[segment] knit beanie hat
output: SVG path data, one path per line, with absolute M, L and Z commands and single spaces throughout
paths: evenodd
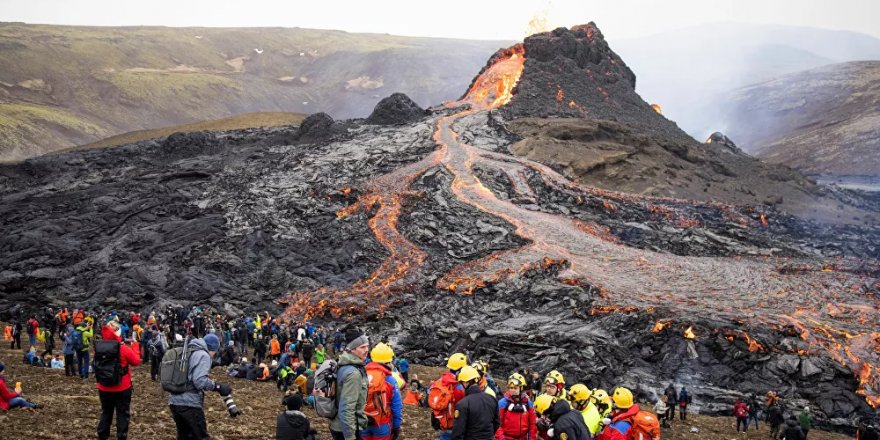
M 220 343 L 219 338 L 213 334 L 209 334 L 204 337 L 204 341 L 207 347 L 208 351 L 219 351 Z
M 370 343 L 367 337 L 361 330 L 354 326 L 346 328 L 344 335 L 346 344 L 345 348 L 348 352 L 362 345 Z
M 287 406 L 287 410 L 293 411 L 297 411 L 301 409 L 303 402 L 302 396 L 298 393 L 294 393 L 284 397 L 282 403 Z

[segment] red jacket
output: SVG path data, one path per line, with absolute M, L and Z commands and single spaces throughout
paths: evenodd
M 9 402 L 14 398 L 20 396 L 16 393 L 8 389 L 4 378 L 0 377 L 0 410 L 6 411 L 9 410 L 10 406 Z
M 608 416 L 612 419 L 612 423 L 604 428 L 596 437 L 597 440 L 627 440 L 629 432 L 632 426 L 632 418 L 636 416 L 641 409 L 637 404 L 633 404 L 633 406 L 624 411 L 614 411 Z
M 450 372 L 446 372 L 441 375 L 440 380 L 442 384 L 446 385 L 450 384 L 454 386 L 453 397 L 453 406 L 465 397 L 465 392 L 463 387 L 459 383 L 455 375 Z
M 117 336 L 110 327 L 104 326 L 101 330 L 102 339 L 107 340 L 115 340 L 120 342 L 120 363 L 123 368 L 127 367 L 140 365 L 141 361 L 139 344 L 135 341 L 131 347 L 124 344 L 121 338 Z M 106 386 L 99 383 L 96 385 L 100 391 L 111 392 L 122 392 L 132 387 L 130 371 L 126 371 L 119 384 L 114 386 Z
M 740 417 L 744 418 L 748 416 L 749 408 L 747 404 L 739 400 L 734 406 L 733 413 L 735 417 Z M 742 415 L 739 414 L 741 411 Z
M 538 438 L 536 422 L 537 418 L 533 405 L 526 394 L 522 393 L 519 398 L 511 397 L 509 390 L 499 402 L 499 410 L 500 426 L 495 435 L 496 440 L 537 440 Z M 521 405 L 525 411 L 518 412 L 511 410 L 514 405 Z

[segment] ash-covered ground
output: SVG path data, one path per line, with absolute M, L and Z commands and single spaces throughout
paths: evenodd
M 396 347 L 416 362 L 435 363 L 455 349 L 488 359 L 499 376 L 515 368 L 561 369 L 569 380 L 595 386 L 628 385 L 647 399 L 672 381 L 689 387 L 701 411 L 721 412 L 740 394 L 776 390 L 794 404 L 811 403 L 824 423 L 850 426 L 858 415 L 871 413 L 878 394 L 878 310 L 880 228 L 875 224 L 832 225 L 789 214 L 758 196 L 733 204 L 631 194 L 577 184 L 559 167 L 510 154 L 522 137 L 511 129 L 520 117 L 614 118 L 605 126 L 638 133 L 694 166 L 679 171 L 725 176 L 720 149 L 691 140 L 634 95 L 634 77 L 591 25 L 529 37 L 522 48 L 500 51 L 459 104 L 423 111 L 401 94 L 385 99 L 368 120 L 336 121 L 323 114 L 313 115 L 298 128 L 183 134 L 127 146 L 44 157 L 0 168 L 0 314 L 9 315 L 47 305 L 128 309 L 153 307 L 167 302 L 212 304 L 231 313 L 265 309 L 313 319 L 366 321 L 373 334 L 397 341 Z M 762 179 L 739 182 L 758 193 L 770 184 L 801 188 L 801 177 L 781 180 L 740 157 L 737 166 Z M 832 200 L 878 214 L 878 200 L 840 191 Z M 634 154 L 651 155 L 651 150 L 637 148 Z

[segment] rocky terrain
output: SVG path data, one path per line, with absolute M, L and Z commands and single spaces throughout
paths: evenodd
M 862 176 L 880 176 L 880 68 L 880 61 L 864 61 L 830 65 L 788 75 L 737 90 L 731 94 L 726 118 L 729 122 L 728 134 L 743 148 L 768 162 L 786 164 L 805 173 L 816 175 Z
M 295 28 L 182 28 L 150 27 L 81 27 L 0 23 L 0 161 L 19 160 L 128 132 L 212 120 L 250 112 L 328 113 L 337 118 L 366 117 L 381 97 L 403 91 L 423 106 L 456 98 L 485 59 L 499 47 L 510 43 L 406 37 Z
M 876 216 L 879 200 L 848 192 L 812 193 L 805 179 L 793 172 L 740 183 L 755 194 L 726 202 L 630 193 L 579 184 L 548 154 L 532 160 L 512 153 L 533 127 L 568 124 L 573 138 L 590 139 L 578 127 L 603 127 L 606 136 L 632 152 L 631 170 L 647 159 L 695 180 L 761 176 L 761 164 L 734 158 L 728 176 L 719 157 L 742 154 L 721 134 L 708 145 L 690 139 L 633 93 L 635 77 L 592 24 L 535 35 L 493 56 L 460 101 L 424 110 L 403 94 L 383 99 L 366 120 L 336 121 L 325 113 L 313 114 L 297 127 L 183 134 L 112 148 L 68 153 L 0 167 L 0 314 L 10 315 L 47 304 L 134 308 L 170 303 L 208 303 L 232 314 L 262 308 L 297 318 L 360 321 L 375 335 L 388 338 L 420 364 L 437 364 L 454 349 L 489 359 L 499 376 L 516 368 L 561 369 L 568 377 L 591 385 L 625 384 L 647 399 L 671 381 L 688 386 L 706 414 L 726 411 L 737 396 L 775 389 L 794 405 L 811 404 L 824 424 L 845 428 L 879 404 L 877 293 L 880 287 L 877 223 L 823 223 L 783 210 L 782 202 L 767 204 L 761 185 L 787 185 L 814 196 L 817 207 L 830 202 Z

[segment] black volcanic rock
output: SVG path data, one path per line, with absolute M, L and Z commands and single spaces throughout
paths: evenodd
M 612 51 L 595 22 L 570 28 L 561 28 L 527 37 L 523 43 L 526 59 L 521 77 L 514 90 L 512 100 L 502 108 L 502 113 L 508 118 L 560 116 L 617 121 L 643 133 L 674 141 L 695 143 L 692 139 L 672 122 L 656 112 L 635 92 L 636 76 L 616 53 Z
M 415 121 L 425 116 L 425 110 L 420 107 L 404 93 L 394 93 L 380 101 L 375 107 L 373 111 L 367 119 L 367 123 L 381 125 L 390 125 L 403 124 Z
M 205 131 L 198 131 L 196 132 L 175 132 L 168 136 L 160 145 L 161 151 L 166 154 L 178 157 L 182 157 L 209 153 L 219 145 L 216 135 L 214 133 Z
M 322 111 L 308 116 L 303 121 L 300 126 L 298 134 L 299 139 L 306 140 L 326 140 L 333 136 L 334 132 L 334 121 L 332 117 Z

